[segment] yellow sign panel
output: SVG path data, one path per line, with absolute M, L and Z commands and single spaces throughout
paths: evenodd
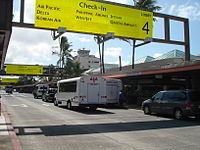
M 8 85 L 0 85 L 0 87 L 6 87 Z
M 23 65 L 6 65 L 6 74 L 19 74 L 34 75 L 42 75 L 43 73 L 43 66 L 39 66 Z
M 1 82 L 4 83 L 17 83 L 19 80 L 20 79 L 12 78 L 2 78 Z
M 106 34 L 109 32 L 114 33 L 114 36 L 118 36 L 130 38 L 143 39 L 150 37 L 152 37 L 153 21 L 153 13 L 125 7 L 113 5 L 97 2 L 85 0 L 36 0 L 35 19 L 35 26 L 44 28 L 57 29 L 60 27 L 65 27 L 69 31 L 97 34 Z

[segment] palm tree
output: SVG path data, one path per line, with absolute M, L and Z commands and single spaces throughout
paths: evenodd
M 133 0 L 134 2 L 134 6 L 139 9 L 142 9 L 153 12 L 153 11 L 157 11 L 161 10 L 161 7 L 160 6 L 156 6 L 157 0 Z
M 63 36 L 61 37 L 60 46 L 60 50 L 61 58 L 60 56 L 61 60 L 60 58 L 61 64 L 61 68 L 63 68 L 69 60 L 73 60 L 74 59 L 72 55 L 71 56 L 72 49 L 69 48 L 72 47 L 71 43 L 69 43 L 67 37 Z
M 57 62 L 57 67 L 58 65 L 60 70 L 59 72 L 61 79 L 63 75 L 63 71 L 62 71 L 64 67 L 69 61 L 74 59 L 72 55 L 71 56 L 72 49 L 70 49 L 72 46 L 70 42 L 69 44 L 67 37 L 63 36 L 62 36 L 60 40 L 60 52 L 54 51 L 53 50 L 52 54 L 55 55 L 59 56 L 59 58 Z
M 101 36 L 103 35 L 95 35 L 94 38 L 95 41 L 97 42 L 99 50 L 100 62 L 100 72 L 102 75 L 102 62 L 101 49 L 101 42 L 103 37 Z M 103 67 L 103 69 L 104 69 L 104 68 Z

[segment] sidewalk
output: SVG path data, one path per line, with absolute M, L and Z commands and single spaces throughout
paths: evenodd
M 0 125 L 0 150 L 22 150 L 21 147 L 21 146 L 17 138 L 16 133 L 15 133 L 11 122 L 4 105 L 3 105 L 1 101 L 1 108 Z

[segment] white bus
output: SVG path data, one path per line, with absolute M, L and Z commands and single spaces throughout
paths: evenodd
M 57 106 L 67 106 L 68 109 L 71 109 L 72 106 L 88 107 L 93 110 L 96 110 L 97 107 L 107 104 L 110 104 L 119 103 L 119 93 L 122 88 L 122 84 L 121 80 L 117 79 L 105 78 L 97 76 L 85 76 L 81 77 L 74 78 L 68 79 L 57 81 L 58 91 L 56 95 L 56 100 L 54 101 L 54 105 Z

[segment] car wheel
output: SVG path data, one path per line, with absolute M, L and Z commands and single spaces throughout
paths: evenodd
M 180 109 L 176 109 L 174 112 L 174 118 L 178 120 L 182 119 L 183 117 L 182 111 Z
M 151 110 L 150 110 L 149 106 L 144 106 L 144 114 L 151 114 Z
M 92 106 L 88 108 L 92 111 L 94 111 L 98 108 L 96 106 Z
M 69 102 L 71 101 L 67 102 L 67 109 L 69 109 L 70 111 L 71 107 L 71 102 Z
M 58 106 L 58 104 L 56 100 L 54 100 L 54 106 Z
M 195 117 L 196 119 L 200 119 L 200 115 L 196 115 Z

